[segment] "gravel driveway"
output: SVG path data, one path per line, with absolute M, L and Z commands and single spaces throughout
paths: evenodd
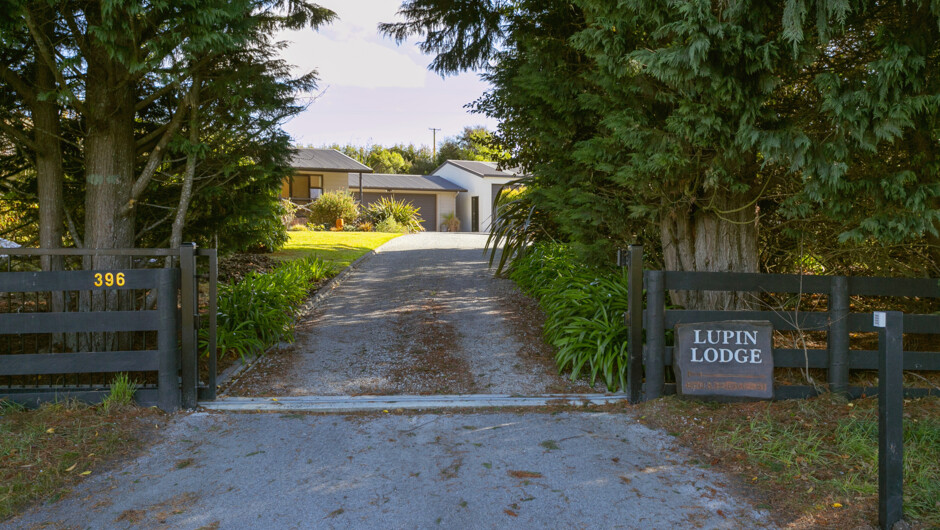
M 359 266 L 310 317 L 298 324 L 295 343 L 286 351 L 266 356 L 225 392 L 229 395 L 251 396 L 474 393 L 522 394 L 589 392 L 593 389 L 582 383 L 574 384 L 556 375 L 551 351 L 541 339 L 541 316 L 533 301 L 521 294 L 510 280 L 494 278 L 483 252 L 486 239 L 485 235 L 450 233 L 422 233 L 399 237 L 386 244 Z
M 560 413 L 550 414 L 387 414 L 356 416 L 284 414 L 194 414 L 177 416 L 165 433 L 163 441 L 152 446 L 147 453 L 113 471 L 90 476 L 62 501 L 35 506 L 22 516 L 1 524 L 1 528 L 229 529 L 375 529 L 604 528 L 655 529 L 698 528 L 721 529 L 771 527 L 764 513 L 752 509 L 723 475 L 698 466 L 690 456 L 671 447 L 671 437 L 638 424 L 633 413 Z

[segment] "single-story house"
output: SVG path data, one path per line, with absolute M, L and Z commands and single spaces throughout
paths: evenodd
M 322 149 L 300 148 L 295 150 L 290 163 L 295 172 L 293 176 L 284 180 L 280 196 L 289 199 L 298 204 L 307 204 L 325 192 L 348 189 L 348 182 L 351 175 L 374 172 L 371 168 L 334 149 Z
M 301 205 L 311 202 L 323 193 L 341 190 L 349 191 L 366 206 L 384 196 L 409 202 L 418 207 L 426 231 L 437 231 L 441 229 L 443 217 L 450 213 L 456 213 L 456 196 L 466 194 L 467 189 L 438 176 L 387 174 L 374 174 L 371 168 L 334 149 L 296 148 L 290 163 L 296 174 L 284 180 L 280 196 Z M 303 216 L 302 211 L 299 215 L 301 223 Z M 361 188 L 362 198 L 358 195 Z
M 361 183 L 358 174 L 349 174 L 348 187 L 362 204 L 367 206 L 383 197 L 389 197 L 395 200 L 404 200 L 419 208 L 419 213 L 423 219 L 422 225 L 426 231 L 440 231 L 444 215 L 455 213 L 457 195 L 466 194 L 467 190 L 439 176 L 431 175 L 385 174 L 362 174 Z M 359 194 L 360 184 L 362 192 L 361 199 Z
M 461 232 L 489 232 L 495 201 L 501 189 L 507 184 L 525 176 L 513 170 L 499 170 L 495 162 L 456 160 L 448 160 L 432 172 L 434 176 L 439 176 L 469 191 L 461 193 L 457 196 L 456 212 L 461 224 Z

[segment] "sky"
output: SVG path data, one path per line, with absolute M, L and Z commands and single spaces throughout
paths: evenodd
M 463 107 L 482 95 L 488 86 L 473 72 L 442 78 L 426 68 L 433 58 L 418 51 L 415 37 L 400 45 L 378 33 L 377 23 L 401 20 L 396 14 L 401 3 L 397 0 L 319 0 L 318 4 L 337 12 L 338 19 L 317 31 L 310 30 L 282 32 L 278 39 L 291 42 L 281 56 L 295 67 L 295 73 L 305 73 L 314 69 L 318 71 L 318 93 L 304 95 L 311 102 L 307 109 L 286 123 L 283 127 L 292 137 L 295 144 L 318 146 L 336 143 L 366 146 L 371 144 L 390 145 L 400 143 L 431 146 L 433 128 L 441 129 L 436 133 L 438 145 L 445 138 L 455 136 L 466 126 L 482 125 L 492 130 L 497 122 L 481 115 L 471 114 Z

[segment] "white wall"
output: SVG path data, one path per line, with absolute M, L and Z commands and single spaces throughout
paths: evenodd
M 467 232 L 471 231 L 471 197 L 475 196 L 479 197 L 479 209 L 480 229 L 483 233 L 489 231 L 492 215 L 492 184 L 504 184 L 514 181 L 516 177 L 481 177 L 456 166 L 452 164 L 445 164 L 434 174 L 444 178 L 469 191 L 458 193 L 456 204 L 456 212 L 461 224 L 461 232 Z
M 437 196 L 437 208 L 438 218 L 437 220 L 438 230 L 442 230 L 442 226 L 444 216 L 450 213 L 456 213 L 456 200 L 457 192 L 440 192 Z

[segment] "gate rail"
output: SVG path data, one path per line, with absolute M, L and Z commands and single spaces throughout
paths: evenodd
M 196 248 L 191 242 L 177 249 L 2 249 L 0 259 L 6 261 L 7 272 L 0 272 L 0 293 L 4 294 L 6 312 L 0 312 L 0 338 L 6 342 L 6 354 L 0 350 L 0 398 L 28 405 L 64 398 L 75 398 L 91 402 L 99 401 L 108 395 L 108 386 L 88 379 L 70 384 L 11 384 L 10 380 L 23 376 L 50 376 L 64 381 L 80 375 L 125 372 L 157 372 L 156 383 L 137 389 L 135 400 L 142 405 L 156 405 L 165 410 L 195 407 L 197 399 L 215 399 L 216 384 L 217 250 Z M 171 268 L 127 268 L 100 270 L 13 271 L 13 258 L 30 258 L 48 256 L 152 258 L 144 264 L 153 266 L 157 257 L 178 259 L 178 265 Z M 200 320 L 199 287 L 201 279 L 208 284 L 205 308 L 208 319 L 208 355 L 204 366 L 205 382 L 200 383 L 200 357 L 198 353 Z M 114 297 L 125 296 L 125 301 L 116 309 L 92 310 L 89 302 L 80 308 L 77 300 L 103 291 L 115 292 Z M 156 348 L 148 348 L 148 336 L 131 335 L 123 344 L 132 343 L 130 349 L 113 347 L 122 340 L 88 340 L 94 334 L 131 334 L 156 332 Z M 204 274 L 199 274 L 198 257 L 207 260 Z M 93 341 L 97 345 L 108 342 L 104 348 L 89 347 Z M 128 298 L 135 310 L 128 310 Z M 71 334 L 72 341 L 63 340 Z M 51 303 L 56 296 L 59 304 Z

